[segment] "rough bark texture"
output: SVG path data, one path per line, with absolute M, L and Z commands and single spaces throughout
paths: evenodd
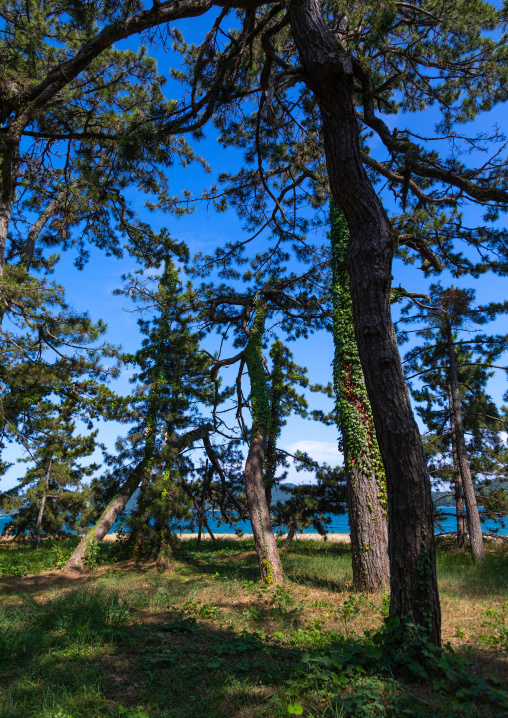
M 467 533 L 466 518 L 464 507 L 463 485 L 457 453 L 456 446 L 454 439 L 455 428 L 451 387 L 449 386 L 448 394 L 450 411 L 450 418 L 452 437 L 452 455 L 454 471 L 454 494 L 456 509 L 457 533 L 457 543 L 459 548 L 464 549 L 466 545 L 466 537 Z
M 245 468 L 245 475 L 246 497 L 259 565 L 262 582 L 269 584 L 280 584 L 284 581 L 283 573 L 264 488 L 264 456 L 266 435 L 264 430 L 254 425 Z
M 353 576 L 353 585 L 356 590 L 374 591 L 389 584 L 388 536 L 386 494 L 386 479 L 373 424 L 372 411 L 366 392 L 365 384 L 354 333 L 352 310 L 348 274 L 344 267 L 348 247 L 349 237 L 344 216 L 332 199 L 330 210 L 333 272 L 334 387 L 336 398 L 336 417 L 342 436 L 342 447 L 345 460 Z
M 318 0 L 293 0 L 289 6 L 290 21 L 308 86 L 318 102 L 321 114 L 329 182 L 333 197 L 345 214 L 350 234 L 350 242 L 347 262 L 353 306 L 356 339 L 374 419 L 375 427 L 387 479 L 391 600 L 390 614 L 418 625 L 435 645 L 439 645 L 441 617 L 436 573 L 433 516 L 430 481 L 421 439 L 411 406 L 391 318 L 390 301 L 391 270 L 395 243 L 387 216 L 363 168 L 353 101 L 353 71 L 351 58 L 342 53 L 336 40 L 325 25 Z
M 447 328 L 447 338 L 449 361 L 449 371 L 452 405 L 451 421 L 452 431 L 452 440 L 458 464 L 467 512 L 467 519 L 471 549 L 474 560 L 482 563 L 485 559 L 482 531 L 478 508 L 468 460 L 463 423 L 459 381 L 451 327 Z
M 348 452 L 345 448 L 345 459 L 348 496 L 348 504 L 353 575 L 353 585 L 356 590 L 373 591 L 388 586 L 390 579 L 388 548 L 388 528 L 386 518 L 386 511 L 380 499 L 376 473 L 370 465 L 368 447 L 361 453 L 353 463 L 348 461 Z

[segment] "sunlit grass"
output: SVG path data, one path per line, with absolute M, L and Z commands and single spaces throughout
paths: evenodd
M 44 572 L 59 551 L 52 542 L 45 542 L 37 552 L 29 547 L 0 546 L 0 562 L 7 555 L 15 576 L 0 579 L 4 591 L 0 601 L 0 718 L 223 718 L 281 718 L 288 715 L 288 704 L 298 700 L 304 707 L 304 716 L 337 718 L 340 714 L 332 696 L 339 690 L 302 683 L 293 677 L 304 653 L 329 649 L 340 636 L 354 642 L 367 629 L 381 628 L 389 600 L 384 592 L 371 595 L 351 593 L 351 558 L 348 544 L 297 539 L 282 560 L 288 583 L 281 589 L 265 589 L 257 584 L 258 568 L 252 541 L 221 540 L 218 547 L 206 541 L 198 548 L 194 540 L 182 542 L 174 554 L 171 570 L 160 574 L 153 563 L 137 564 L 121 560 L 113 545 L 101 547 L 97 569 L 81 575 Z M 503 610 L 508 574 L 508 552 L 501 546 L 488 546 L 486 565 L 480 567 L 445 543 L 438 549 L 438 567 L 443 613 L 443 636 L 460 652 L 468 651 L 476 663 L 475 671 L 506 678 L 508 664 L 503 629 Z M 402 699 L 413 686 L 367 675 L 357 687 L 359 705 L 385 700 L 388 712 L 371 712 L 364 715 L 402 717 L 391 698 Z M 440 712 L 426 713 L 426 707 L 417 715 L 462 718 L 498 718 L 488 707 L 467 702 L 452 709 L 424 685 L 414 687 L 417 704 L 436 701 Z M 34 576 L 20 577 L 21 566 L 30 567 Z M 72 551 L 72 546 L 63 542 L 59 553 Z

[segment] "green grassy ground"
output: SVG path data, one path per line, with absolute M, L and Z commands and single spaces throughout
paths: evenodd
M 385 717 L 494 718 L 508 714 L 506 694 L 508 669 L 508 549 L 491 545 L 485 566 L 479 567 L 444 543 L 439 550 L 439 575 L 443 613 L 443 637 L 450 645 L 440 657 L 428 648 L 424 657 L 397 653 L 379 632 L 386 617 L 388 598 L 385 594 L 366 595 L 350 593 L 351 569 L 348 545 L 298 540 L 283 561 L 288 583 L 281 589 L 262 589 L 257 583 L 256 559 L 251 541 L 222 540 L 218 548 L 206 542 L 198 551 L 194 542 L 184 542 L 176 552 L 171 572 L 157 573 L 152 565 L 122 561 L 116 545 L 101 546 L 88 573 L 77 576 L 46 569 L 61 565 L 74 546 L 72 541 L 44 542 L 40 550 L 0 543 L 0 718 L 126 718 L 220 718 L 230 716 L 278 718 L 291 715 L 364 718 Z

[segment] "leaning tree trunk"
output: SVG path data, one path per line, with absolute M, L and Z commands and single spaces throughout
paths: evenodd
M 435 645 L 440 645 L 441 616 L 436 571 L 435 544 L 430 480 L 420 434 L 413 413 L 391 318 L 390 295 L 392 261 L 396 243 L 388 218 L 363 167 L 354 102 L 353 59 L 341 51 L 339 44 L 323 20 L 319 0 L 290 0 L 289 17 L 308 87 L 313 93 L 320 108 L 329 182 L 333 197 L 346 216 L 350 237 L 347 264 L 350 281 L 356 339 L 387 481 L 391 601 L 389 614 L 419 627 Z
M 82 569 L 89 548 L 92 542 L 102 540 L 107 534 L 140 484 L 147 469 L 144 458 L 135 468 L 121 487 L 119 491 L 106 508 L 94 526 L 87 532 L 65 565 L 65 569 Z M 176 443 L 180 450 L 203 438 L 211 429 L 211 425 L 206 425 L 193 430 L 177 438 Z
M 467 513 L 467 521 L 472 555 L 475 561 L 482 563 L 485 559 L 481 523 L 466 449 L 460 393 L 460 387 L 451 327 L 447 326 L 447 342 L 449 362 L 449 381 L 451 390 L 452 406 L 451 422 L 452 430 L 452 441 L 458 461 L 458 466 L 461 478 Z
M 454 494 L 456 509 L 457 535 L 457 544 L 460 549 L 464 549 L 466 544 L 466 537 L 467 533 L 466 522 L 466 517 L 464 509 L 464 503 L 463 484 L 454 436 L 455 434 L 455 427 L 451 386 L 448 384 L 448 393 L 450 412 L 450 418 L 452 441 L 452 456 L 454 471 Z
M 251 385 L 252 426 L 249 449 L 245 467 L 245 481 L 247 505 L 251 522 L 262 582 L 269 584 L 280 584 L 284 581 L 283 573 L 265 492 L 264 477 L 265 446 L 270 417 L 270 411 L 265 370 L 262 361 L 262 339 L 264 327 L 265 311 L 264 306 L 256 309 L 256 316 L 247 345 L 244 352 Z
M 345 265 L 349 236 L 344 215 L 332 199 L 330 207 L 333 281 L 334 373 L 337 423 L 342 434 L 342 446 L 344 454 L 349 505 L 349 518 L 354 589 L 372 591 L 389 585 L 389 574 L 386 479 L 375 433 L 371 407 L 367 394 L 354 333 L 351 299 L 348 276 Z
M 138 487 L 142 479 L 146 469 L 144 459 L 133 471 L 121 487 L 119 491 L 106 508 L 96 523 L 85 535 L 65 565 L 65 569 L 82 569 L 88 552 L 92 544 L 102 540 L 110 530 L 127 503 Z

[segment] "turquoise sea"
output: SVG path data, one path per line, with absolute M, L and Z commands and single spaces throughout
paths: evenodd
M 347 514 L 340 515 L 331 515 L 331 525 L 329 529 L 329 533 L 334 534 L 349 534 L 349 527 Z M 435 528 L 436 533 L 441 533 L 452 532 L 456 530 L 455 508 L 446 508 L 445 510 L 448 515 L 441 521 L 441 525 Z M 498 533 L 501 535 L 508 535 L 508 518 L 503 529 L 498 522 L 490 521 L 486 521 L 482 523 L 484 533 Z M 219 524 L 218 520 L 211 516 L 209 516 L 209 524 L 212 532 L 220 534 L 235 534 L 235 529 L 224 523 Z M 252 533 L 251 524 L 247 521 L 241 521 L 235 527 L 241 530 L 245 533 Z M 2 515 L 0 518 L 0 535 L 5 525 L 9 522 L 9 515 Z M 120 522 L 118 520 L 113 526 L 110 533 L 115 533 Z M 313 528 L 305 530 L 305 533 L 316 533 Z M 182 533 L 190 533 L 190 530 L 183 530 Z

